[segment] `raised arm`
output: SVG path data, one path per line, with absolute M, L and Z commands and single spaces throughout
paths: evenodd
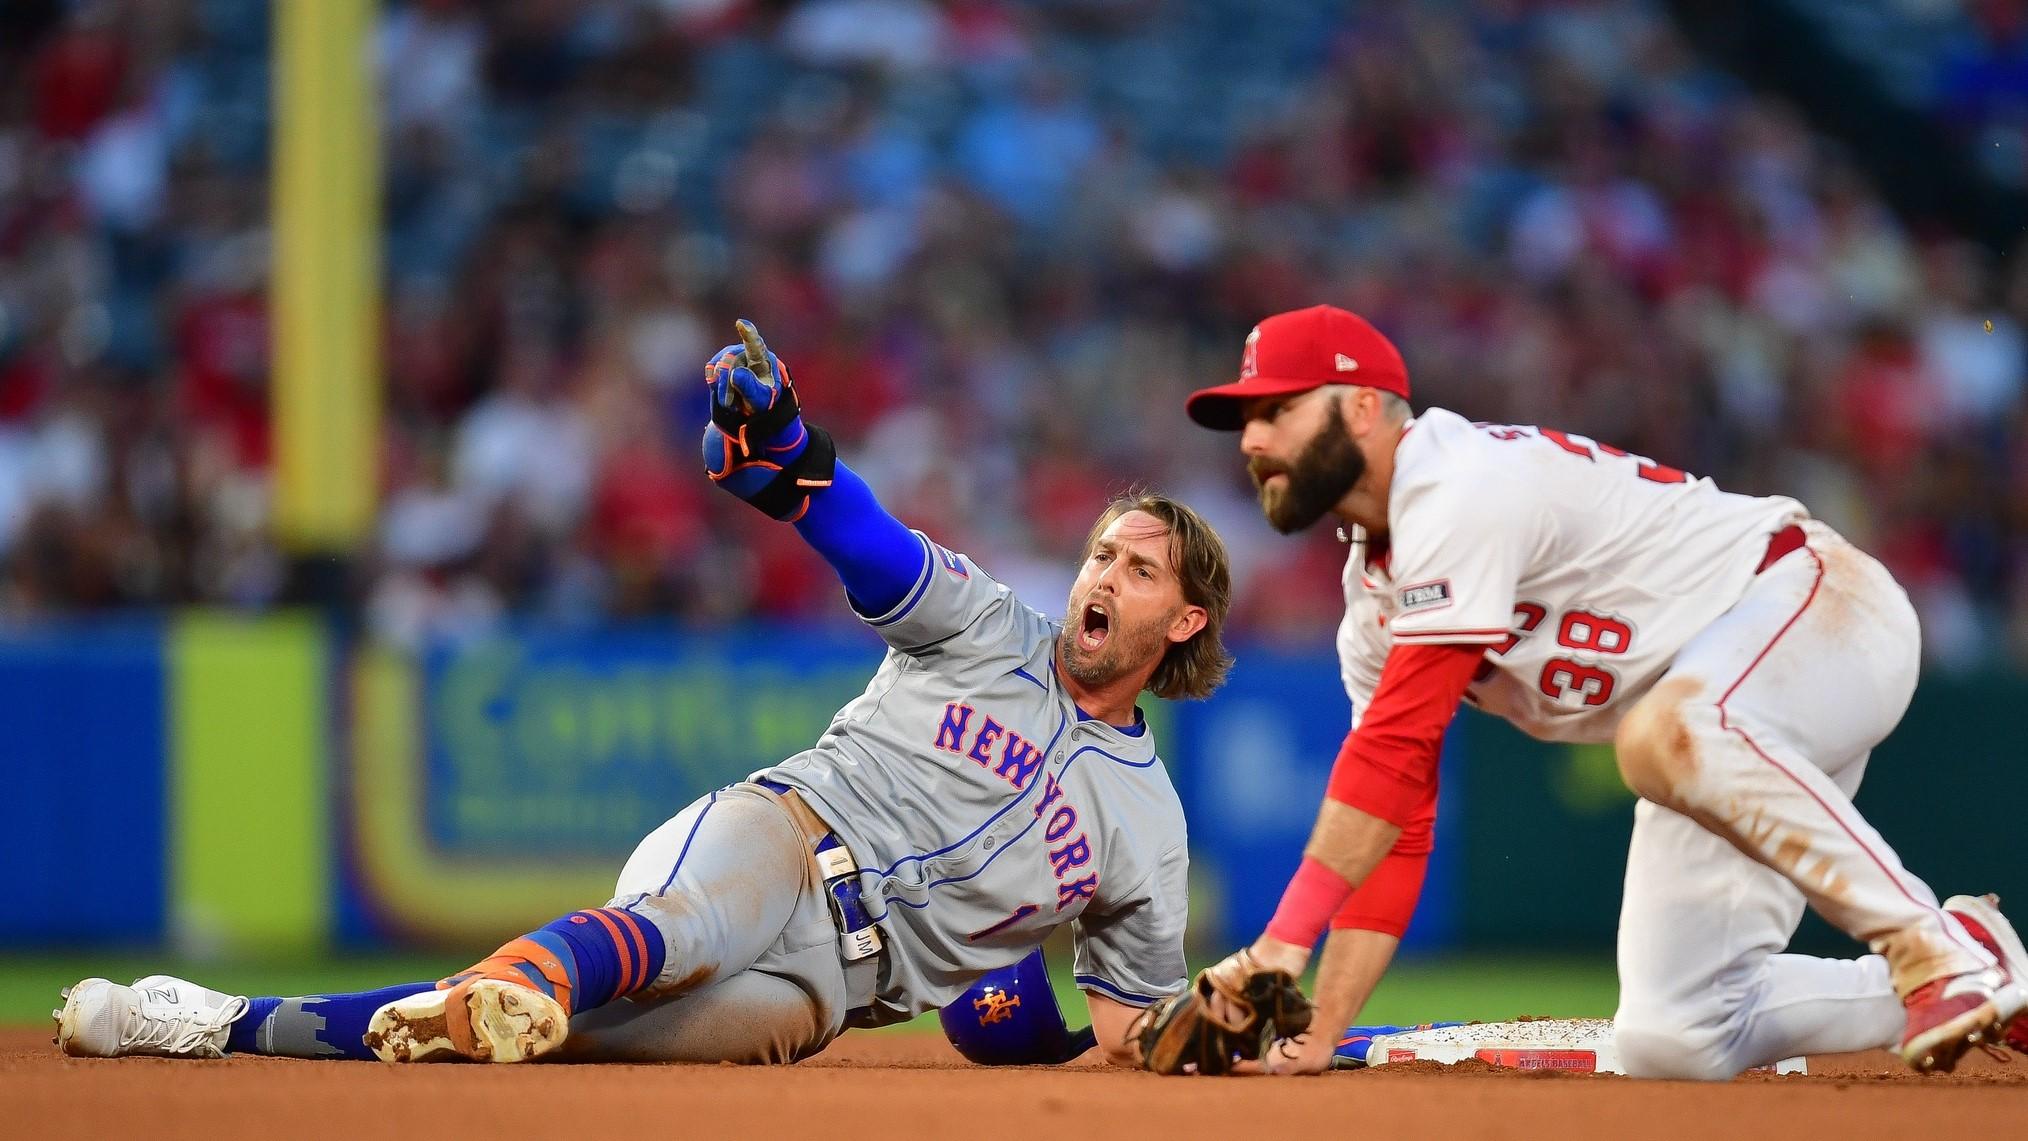
M 766 346 L 754 324 L 743 319 L 735 324 L 742 343 L 722 348 L 705 367 L 712 421 L 705 429 L 702 451 L 707 473 L 716 484 L 774 519 L 793 523 L 806 541 L 835 569 L 854 606 L 864 615 L 878 615 L 896 606 L 920 579 L 929 556 L 925 543 L 883 508 L 865 482 L 837 459 L 834 443 L 824 429 L 804 423 L 788 369 Z

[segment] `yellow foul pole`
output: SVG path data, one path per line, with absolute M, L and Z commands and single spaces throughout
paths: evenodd
M 379 275 L 379 197 L 374 84 L 369 52 L 374 0 L 279 0 L 274 6 L 274 89 L 272 195 L 274 262 L 270 299 L 274 343 L 272 392 L 276 466 L 275 531 L 284 548 L 299 556 L 352 554 L 370 533 L 377 496 L 377 431 L 380 414 L 378 343 Z

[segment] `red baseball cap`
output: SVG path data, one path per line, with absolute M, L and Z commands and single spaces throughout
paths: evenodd
M 1243 427 L 1239 408 L 1244 400 L 1299 394 L 1331 383 L 1363 386 L 1409 398 L 1410 386 L 1406 368 L 1396 347 L 1367 321 L 1352 312 L 1334 306 L 1320 305 L 1273 315 L 1261 321 L 1247 337 L 1237 381 L 1196 391 L 1186 401 L 1186 413 L 1198 424 L 1215 430 L 1234 431 Z

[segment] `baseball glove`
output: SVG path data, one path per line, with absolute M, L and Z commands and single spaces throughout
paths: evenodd
M 1248 951 L 1243 950 L 1199 974 L 1192 987 L 1146 1008 L 1130 1027 L 1129 1038 L 1139 1043 L 1142 1067 L 1158 1074 L 1229 1074 L 1238 1060 L 1258 1060 L 1269 1042 L 1305 1033 L 1312 1019 L 1312 1008 L 1293 976 L 1283 970 L 1262 968 Z

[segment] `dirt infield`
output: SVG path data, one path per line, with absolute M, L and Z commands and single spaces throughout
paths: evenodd
M 1233 1137 L 1333 1136 L 1353 1139 L 1492 1138 L 1606 1139 L 1887 1137 L 2028 1136 L 2028 1058 L 2014 1066 L 1975 1056 L 1952 1077 L 1917 1077 L 1883 1054 L 1812 1059 L 1812 1077 L 1751 1077 L 1719 1086 L 1417 1065 L 1307 1079 L 1164 1079 L 1082 1063 L 1062 1069 L 985 1069 L 966 1065 L 935 1035 L 850 1035 L 819 1059 L 790 1068 L 588 1065 L 394 1067 L 239 1058 L 216 1062 L 66 1060 L 55 1053 L 47 1031 L 0 1030 L 0 1137 L 181 1139 L 542 1137 L 575 1134 L 663 1138 L 758 1136 L 787 1138 L 1034 1137 L 1061 1127 L 1089 1136 Z

